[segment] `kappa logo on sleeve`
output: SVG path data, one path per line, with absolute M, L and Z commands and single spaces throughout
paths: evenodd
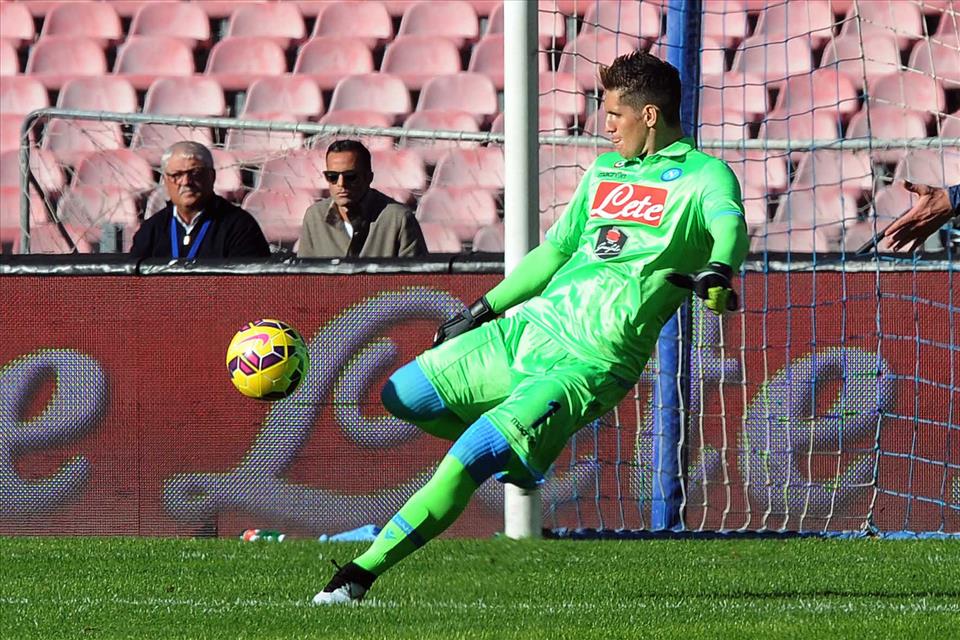
M 629 236 L 619 227 L 602 227 L 599 232 L 595 249 L 595 255 L 602 259 L 608 259 L 618 256 L 621 252 Z
M 656 227 L 660 225 L 668 190 L 659 188 L 634 184 L 603 181 L 598 185 L 590 211 L 590 217 L 635 222 Z

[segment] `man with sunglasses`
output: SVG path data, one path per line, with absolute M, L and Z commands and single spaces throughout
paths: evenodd
M 413 257 L 427 254 L 426 242 L 412 210 L 371 187 L 373 176 L 370 153 L 363 144 L 354 140 L 338 140 L 327 148 L 325 177 L 331 196 L 316 203 L 305 212 L 297 253 L 299 257 L 321 258 L 363 257 L 368 258 Z
M 137 258 L 165 258 L 194 260 L 200 258 L 265 258 L 270 256 L 270 248 L 258 224 L 251 214 L 233 205 L 214 193 L 215 172 L 212 154 L 208 148 L 197 142 L 181 141 L 168 148 L 161 157 L 161 169 L 169 200 L 166 206 L 145 220 L 135 234 L 130 254 Z

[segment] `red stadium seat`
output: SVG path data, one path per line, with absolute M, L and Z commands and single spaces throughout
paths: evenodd
M 746 37 L 749 31 L 747 12 L 741 3 L 735 0 L 706 0 L 702 3 L 703 9 L 701 28 L 703 36 L 711 38 L 725 48 L 733 48 Z
M 890 106 L 876 106 L 866 110 L 861 111 L 854 115 L 850 122 L 846 132 L 846 138 L 851 139 L 872 137 L 878 139 L 924 138 L 928 135 L 926 125 L 922 116 L 913 111 Z M 905 153 L 904 148 L 893 148 L 889 149 L 876 149 L 871 153 L 874 157 L 885 163 L 896 163 Z
M 636 50 L 638 45 L 636 40 L 627 36 L 599 31 L 591 33 L 582 33 L 565 45 L 557 69 L 560 73 L 570 73 L 576 76 L 582 89 L 595 92 L 599 88 L 598 64 L 609 64 L 618 56 Z
M 805 38 L 792 38 L 784 42 L 766 41 L 764 37 L 755 35 L 743 41 L 735 54 L 732 66 L 733 71 L 754 74 L 765 82 L 772 85 L 791 76 L 808 73 L 813 69 L 811 48 Z
M 430 188 L 420 200 L 416 214 L 419 222 L 445 225 L 452 230 L 460 241 L 470 241 L 481 227 L 498 224 L 499 219 L 494 198 L 490 192 L 482 189 L 454 189 Z
M 440 187 L 476 187 L 493 191 L 502 190 L 504 182 L 504 167 L 503 152 L 498 148 L 483 147 L 475 149 L 454 149 L 449 151 L 441 158 L 434 172 L 432 185 Z
M 857 27 L 864 38 L 874 33 L 896 37 L 899 49 L 906 49 L 912 42 L 925 37 L 922 13 L 916 3 L 899 0 L 872 0 L 868 2 L 859 2 L 851 6 L 847 14 L 847 20 L 844 24 L 844 31 L 857 33 Z
M 538 162 L 541 181 L 547 180 L 560 183 L 576 185 L 580 180 L 585 172 L 593 163 L 599 154 L 609 149 L 589 146 L 557 145 L 541 145 L 538 154 Z
M 951 138 L 956 137 L 960 138 L 960 109 L 958 111 L 944 118 L 940 130 L 940 136 L 944 138 Z
M 583 121 L 586 108 L 586 97 L 580 90 L 576 77 L 571 74 L 559 73 L 541 72 L 538 79 L 539 105 L 541 109 L 547 108 L 564 118 L 566 124 Z
M 71 246 L 63 236 L 61 229 L 56 224 L 48 223 L 30 227 L 30 254 L 66 254 L 73 253 Z M 67 225 L 64 230 L 71 238 L 77 253 L 93 253 L 93 248 L 89 241 L 84 236 L 85 229 L 78 229 Z M 19 238 L 13 243 L 13 253 L 21 253 Z
M 57 3 L 49 12 L 44 19 L 40 36 L 41 40 L 51 36 L 71 36 L 97 39 L 104 46 L 108 41 L 117 42 L 123 39 L 124 33 L 117 11 L 107 2 L 98 2 L 76 1 Z
M 560 48 L 556 45 L 564 43 L 565 38 L 566 22 L 563 14 L 555 11 L 555 4 L 549 0 L 538 0 L 538 40 L 541 49 L 552 48 Z M 487 23 L 484 39 L 494 35 L 502 35 L 504 31 L 504 2 L 499 2 L 493 10 Z
M 497 90 L 502 90 L 504 79 L 504 43 L 502 34 L 492 34 L 484 37 L 473 47 L 468 66 L 468 71 L 480 73 L 490 78 Z M 547 57 L 545 51 L 539 51 L 537 57 L 538 69 L 541 74 L 547 72 L 548 68 Z
M 494 224 L 484 226 L 477 231 L 472 240 L 472 250 L 475 252 L 492 253 L 503 253 L 505 250 L 505 229 L 502 223 L 498 222 Z
M 275 191 L 257 190 L 248 194 L 243 202 L 242 207 L 254 216 L 269 241 L 275 243 L 292 244 L 299 238 L 303 217 L 306 211 L 314 202 L 314 197 L 311 192 L 297 190 L 289 191 Z
M 432 223 L 421 223 L 420 225 L 429 253 L 433 254 L 456 253 L 461 253 L 463 249 L 462 244 L 454 231 L 444 225 Z
M 122 251 L 129 251 L 132 244 L 132 238 L 139 224 L 139 210 L 134 195 L 124 190 L 112 188 L 105 189 L 101 187 L 84 185 L 75 187 L 67 191 L 60 200 L 57 206 L 57 216 L 63 223 L 81 231 L 83 239 L 95 245 L 101 241 L 103 226 L 108 224 L 121 226 L 124 230 Z
M 863 88 L 865 75 L 867 80 L 899 72 L 900 65 L 900 54 L 895 40 L 888 35 L 876 34 L 865 37 L 862 41 L 859 35 L 853 34 L 842 34 L 828 42 L 822 57 L 820 68 L 837 70 L 847 76 L 858 90 Z
M 498 111 L 498 104 L 496 90 L 490 79 L 481 74 L 468 72 L 434 77 L 425 84 L 420 94 L 417 106 L 418 111 L 434 109 L 462 110 L 472 114 L 480 124 L 491 120 Z
M 476 40 L 479 35 L 478 17 L 474 8 L 467 2 L 456 0 L 432 0 L 428 2 L 418 2 L 406 9 L 401 20 L 397 35 L 427 35 L 447 37 L 460 49 L 466 42 Z
M 580 33 L 582 35 L 598 32 L 616 34 L 638 40 L 645 40 L 650 43 L 661 35 L 661 21 L 659 9 L 652 2 L 622 2 L 618 0 L 598 0 L 585 3 L 586 8 Z
M 45 196 L 55 198 L 62 192 L 66 185 L 66 181 L 63 168 L 51 152 L 40 149 L 33 148 L 30 154 L 30 163 L 31 171 Z M 14 148 L 0 152 L 0 188 L 14 188 L 19 189 L 20 182 L 19 171 L 19 150 Z
M 331 112 L 344 109 L 353 110 L 368 110 L 379 111 L 397 118 L 406 115 L 411 111 L 410 96 L 406 87 L 401 79 L 386 73 L 375 73 L 350 76 L 340 81 L 334 90 L 328 110 Z
M 720 42 L 704 35 L 701 43 L 700 58 L 701 75 L 706 76 L 721 76 L 727 71 L 726 58 L 726 52 Z M 668 58 L 668 48 L 663 37 L 655 41 L 648 50 L 650 54 L 665 60 Z
M 377 111 L 367 110 L 342 110 L 325 114 L 320 120 L 318 124 L 331 125 L 345 125 L 359 127 L 389 127 L 394 125 L 394 116 Z M 338 134 L 324 139 L 321 143 L 312 145 L 317 149 L 325 151 L 326 147 L 336 139 L 343 138 L 357 139 L 361 142 L 371 151 L 383 149 L 394 149 L 396 139 L 388 136 L 373 136 L 349 134 Z
M 762 139 L 799 141 L 806 140 L 836 140 L 840 135 L 840 123 L 837 115 L 822 111 L 815 111 L 803 113 L 791 114 L 776 109 L 767 115 L 760 127 L 758 138 Z M 795 151 L 790 154 L 793 161 L 798 162 L 804 155 L 806 151 Z
M 872 212 L 876 220 L 878 231 L 885 227 L 916 204 L 918 196 L 909 191 L 904 187 L 903 182 L 898 181 L 890 185 L 885 186 L 877 190 L 873 200 Z
M 107 73 L 107 64 L 104 52 L 94 39 L 64 36 L 43 38 L 32 47 L 27 61 L 25 74 L 34 76 L 49 88 L 59 88 L 69 79 L 79 76 L 99 76 Z
M 280 45 L 269 37 L 245 36 L 231 38 L 218 42 L 211 50 L 205 73 L 216 77 L 219 83 L 227 90 L 244 90 L 257 78 L 285 74 L 287 70 L 286 55 Z
M 239 3 L 238 0 L 192 0 L 192 2 L 202 9 L 211 19 L 219 20 L 229 18 L 236 9 Z
M 0 38 L 8 40 L 16 47 L 33 41 L 35 34 L 34 20 L 29 11 L 21 2 L 0 2 Z
M 373 56 L 369 47 L 362 38 L 323 36 L 309 40 L 300 50 L 293 71 L 294 75 L 309 75 L 318 85 L 321 90 L 332 90 L 340 80 L 352 75 L 373 73 L 375 70 Z
M 428 110 L 424 111 L 416 111 L 407 117 L 403 125 L 404 129 L 423 130 L 436 130 L 478 132 L 479 128 L 473 115 L 463 111 L 447 110 Z M 418 138 L 403 138 L 403 145 L 407 148 L 412 149 L 419 153 L 424 162 L 430 165 L 436 164 L 444 153 L 451 148 L 472 148 L 479 145 L 475 142 L 460 142 L 453 140 L 426 140 Z
M 116 150 L 101 151 L 88 155 L 81 161 L 73 178 L 72 187 L 87 185 L 91 186 L 114 187 L 133 192 L 147 193 L 153 189 L 157 183 L 150 165 L 146 160 L 135 152 L 127 149 L 114 149 Z
M 956 43 L 949 45 L 929 40 L 920 40 L 914 47 L 910 56 L 908 66 L 912 69 L 937 78 L 941 81 L 945 89 L 960 89 L 960 46 Z
M 256 119 L 265 114 L 285 113 L 290 114 L 301 120 L 317 118 L 324 113 L 323 101 L 319 87 L 311 78 L 294 76 L 265 77 L 254 81 L 249 87 L 242 113 L 244 117 Z
M 420 90 L 427 81 L 437 76 L 457 73 L 462 70 L 460 52 L 451 40 L 438 36 L 417 35 L 417 36 L 400 36 L 386 46 L 381 70 L 401 78 L 410 90 Z
M 420 193 L 426 189 L 427 178 L 423 162 L 420 157 L 415 151 L 407 149 L 384 149 L 371 152 L 374 177 L 372 186 L 377 189 L 403 190 Z
M 382 3 L 373 1 L 341 1 L 332 3 L 325 7 L 318 17 L 313 32 L 313 37 L 339 37 L 348 36 L 363 40 L 370 49 L 393 39 L 393 26 L 391 17 Z
M 754 75 L 735 72 L 729 72 L 719 76 L 704 76 L 702 81 L 703 85 L 699 99 L 702 110 L 719 110 L 731 114 L 740 114 L 745 122 L 757 121 L 769 112 L 767 87 L 761 79 Z
M 868 100 L 871 108 L 885 105 L 909 109 L 924 116 L 926 122 L 931 122 L 936 114 L 945 112 L 946 99 L 943 87 L 937 79 L 919 72 L 907 70 L 895 74 L 872 79 L 868 84 Z
M 105 150 L 122 149 L 124 145 L 123 132 L 118 122 L 53 119 L 47 124 L 41 147 L 51 152 L 64 163 L 75 167 L 84 158 L 92 153 Z
M 765 193 L 779 193 L 787 188 L 789 176 L 788 172 L 785 152 L 778 153 L 755 150 L 743 151 L 725 150 L 716 154 L 723 159 L 734 172 L 745 189 L 750 188 Z
M 186 141 L 194 141 L 209 147 L 213 146 L 213 136 L 211 130 L 205 127 L 162 125 L 164 124 L 138 124 L 135 130 L 129 147 L 135 150 L 153 165 L 159 165 L 162 154 L 168 147 L 177 142 Z
M 256 190 L 279 191 L 299 191 L 308 193 L 316 200 L 326 193 L 328 187 L 322 173 L 325 169 L 325 157 L 323 153 L 313 149 L 304 149 L 291 152 L 281 157 L 270 159 L 262 166 L 256 186 Z
M 936 32 L 931 38 L 932 41 L 960 49 L 960 10 L 955 9 L 951 10 L 945 8 L 940 17 Z
M 58 96 L 57 104 L 58 108 L 133 113 L 138 111 L 138 104 L 136 92 L 133 86 L 125 79 L 112 76 L 75 78 L 66 82 L 61 89 Z
M 894 174 L 894 179 L 920 184 L 943 186 L 960 184 L 960 150 L 944 148 L 943 150 L 937 149 L 919 149 L 910 151 L 899 161 Z
M 11 41 L 4 38 L 0 40 L 0 76 L 13 76 L 20 73 L 18 54 L 15 47 Z
M 140 90 L 147 89 L 159 77 L 190 76 L 195 73 L 194 59 L 190 46 L 181 39 L 161 36 L 132 36 L 118 48 L 118 54 L 114 67 L 114 74 L 123 76 L 135 87 Z
M 771 3 L 760 15 L 754 34 L 755 39 L 772 43 L 781 43 L 791 38 L 799 38 L 812 47 L 816 47 L 831 36 L 833 27 L 836 21 L 829 2 L 822 0 L 806 0 L 802 2 L 785 2 Z
M 224 148 L 233 153 L 239 158 L 254 161 L 267 154 L 273 154 L 301 148 L 303 144 L 304 134 L 294 131 L 239 129 L 231 129 L 227 132 Z M 275 113 L 273 114 L 262 114 L 259 119 L 286 122 L 296 121 L 294 114 Z
M 239 202 L 246 191 L 241 171 L 243 166 L 241 160 L 229 152 L 221 149 L 211 149 L 216 175 L 214 186 L 215 193 L 233 202 Z
M 859 196 L 873 190 L 873 170 L 867 153 L 820 149 L 807 153 L 799 162 L 793 182 L 793 187 L 797 189 L 809 189 L 815 187 L 839 187 L 855 196 Z
M 566 135 L 569 129 L 568 122 L 568 117 L 555 111 L 549 107 L 540 106 L 539 109 L 539 121 L 538 132 L 550 135 Z M 495 117 L 491 126 L 491 133 L 504 133 L 505 119 L 505 114 L 501 112 Z M 581 121 L 581 125 L 585 121 Z
M 745 140 L 751 138 L 749 125 L 744 120 L 741 114 L 734 112 L 725 112 L 721 109 L 701 109 L 698 127 L 698 139 L 702 141 L 709 140 L 721 140 L 730 141 Z
M 176 2 L 146 2 L 137 12 L 132 20 L 129 36 L 171 37 L 183 40 L 193 49 L 200 43 L 207 43 L 211 40 L 210 22 L 205 11 L 194 2 Z
M 577 180 L 559 180 L 553 175 L 540 176 L 538 191 L 539 191 L 539 214 L 541 226 L 545 225 L 548 229 L 562 215 L 571 200 L 577 186 Z
M 258 2 L 254 3 L 238 3 L 229 21 L 226 38 L 246 37 L 269 38 L 285 50 L 294 42 L 304 40 L 307 34 L 302 14 L 297 5 L 292 2 Z
M 857 91 L 852 82 L 844 73 L 831 69 L 818 69 L 808 75 L 791 77 L 786 80 L 778 96 L 776 109 L 780 112 L 790 115 L 822 111 L 833 114 L 848 117 L 859 109 Z
M 799 253 L 803 254 L 822 253 L 836 250 L 839 244 L 835 239 L 831 239 L 824 230 L 807 227 L 801 227 L 783 223 L 770 222 L 763 226 L 751 231 L 750 253 Z
M 20 144 L 20 130 L 24 121 L 24 117 L 19 114 L 8 115 L 5 113 L 0 113 L 0 153 L 18 149 Z
M 226 107 L 223 91 L 219 83 L 214 78 L 193 76 L 180 78 L 160 78 L 151 85 L 146 94 L 143 111 L 147 113 L 198 116 L 208 115 L 219 116 L 225 113 Z
M 855 197 L 839 188 L 822 186 L 814 189 L 801 189 L 793 190 L 781 196 L 774 218 L 774 222 L 787 223 L 792 227 L 799 229 L 816 229 L 823 232 L 829 240 L 839 240 L 843 233 L 844 227 L 851 225 L 858 221 L 858 211 Z M 825 251 L 823 247 L 817 251 Z

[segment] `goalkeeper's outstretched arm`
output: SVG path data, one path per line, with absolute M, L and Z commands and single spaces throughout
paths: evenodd
M 434 339 L 434 347 L 449 338 L 465 332 L 495 318 L 507 310 L 539 294 L 557 271 L 570 257 L 551 242 L 546 241 L 527 254 L 507 277 L 467 309 L 440 325 Z

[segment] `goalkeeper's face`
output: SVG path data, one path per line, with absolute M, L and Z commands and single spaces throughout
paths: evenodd
M 605 130 L 614 145 L 615 150 L 623 157 L 627 159 L 634 158 L 643 152 L 656 119 L 655 114 L 652 123 L 646 107 L 642 112 L 637 110 L 622 100 L 622 93 L 619 89 L 605 91 L 603 100 L 606 113 Z M 651 109 L 655 109 L 651 104 L 647 106 Z

